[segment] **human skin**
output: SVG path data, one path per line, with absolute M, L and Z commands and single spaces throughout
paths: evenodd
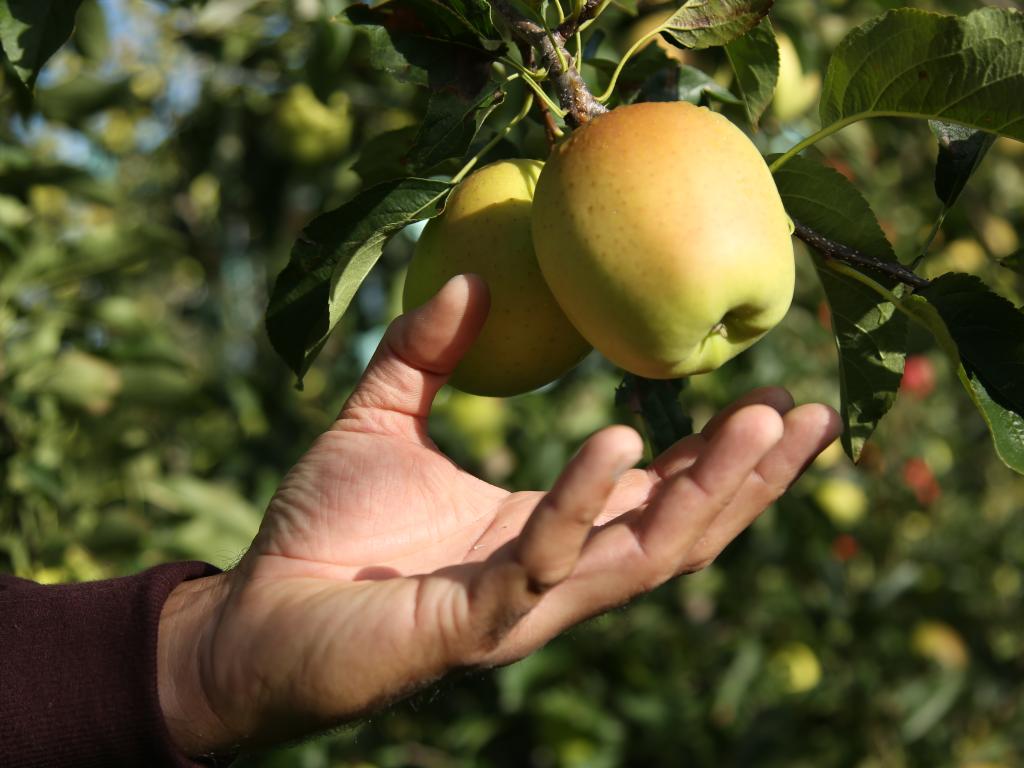
M 508 396 L 533 390 L 562 376 L 592 349 L 568 320 L 548 288 L 537 262 L 531 235 L 531 206 L 535 186 L 543 164 L 537 160 L 502 160 L 483 167 L 466 178 L 450 195 L 442 215 L 429 221 L 420 238 L 406 276 L 403 299 L 406 311 L 428 301 L 450 278 L 469 271 L 482 277 L 490 288 L 491 310 L 479 336 L 457 367 L 449 383 L 457 388 L 477 395 Z
M 266 746 L 307 735 L 365 716 L 457 669 L 490 667 L 520 659 L 580 621 L 624 603 L 677 575 L 703 568 L 799 476 L 803 469 L 839 433 L 838 415 L 824 404 L 795 405 L 783 389 L 754 390 L 712 419 L 702 432 L 683 439 L 640 470 L 641 440 L 633 429 L 616 425 L 597 432 L 571 459 L 550 491 L 507 492 L 465 473 L 434 446 L 425 428 L 432 399 L 475 337 L 487 314 L 487 286 L 475 275 L 452 278 L 432 301 L 396 320 L 337 419 L 287 475 L 270 504 L 258 534 L 237 568 L 219 575 L 183 583 L 171 593 L 161 617 L 158 645 L 158 689 L 171 737 L 183 752 L 192 756 Z
M 594 118 L 553 150 L 537 183 L 532 216 L 534 246 L 542 272 L 559 305 L 583 336 L 613 363 L 640 376 L 659 379 L 680 377 L 713 370 L 754 343 L 781 320 L 790 306 L 794 288 L 795 267 L 789 222 L 771 174 L 759 152 L 741 131 L 721 114 L 683 102 L 630 104 Z

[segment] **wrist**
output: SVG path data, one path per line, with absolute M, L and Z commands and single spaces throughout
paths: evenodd
M 203 679 L 203 660 L 208 650 L 227 592 L 227 573 L 181 583 L 172 591 L 165 603 L 159 621 L 157 656 L 157 683 L 160 704 L 171 740 L 180 752 L 191 757 L 227 751 L 233 746 L 234 738 L 211 707 Z

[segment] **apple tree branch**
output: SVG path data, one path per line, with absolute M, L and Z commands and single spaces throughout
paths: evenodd
M 572 127 L 579 127 L 608 109 L 596 100 L 576 68 L 574 59 L 565 45 L 566 36 L 560 30 L 550 30 L 525 16 L 507 0 L 492 0 L 492 7 L 504 18 L 515 35 L 538 52 L 555 86 L 560 104 L 567 112 L 567 120 Z
M 930 284 L 929 280 L 916 274 L 912 270 L 897 262 L 883 260 L 863 253 L 847 245 L 830 239 L 798 221 L 793 220 L 795 235 L 802 241 L 828 259 L 834 259 L 858 268 L 870 270 L 884 274 L 906 285 L 916 288 L 923 288 Z

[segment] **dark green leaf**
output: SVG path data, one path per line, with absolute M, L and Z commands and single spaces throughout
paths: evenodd
M 770 21 L 766 16 L 752 29 L 742 36 L 728 43 L 725 47 L 726 52 L 736 77 L 737 86 L 743 101 L 748 118 L 753 126 L 757 126 L 760 117 L 772 99 L 778 79 L 779 69 L 779 49 Z
M 617 93 L 622 103 L 658 101 L 686 101 L 696 104 L 706 104 L 710 97 L 725 103 L 738 104 L 743 103 L 727 89 L 717 83 L 703 71 L 692 66 L 682 65 L 667 55 L 660 46 L 648 45 L 628 62 L 621 72 L 618 82 Z M 615 62 L 600 59 L 589 62 L 602 73 L 610 76 L 615 68 Z
M 463 157 L 485 118 L 504 98 L 504 89 L 492 77 L 491 68 L 492 54 L 480 48 L 476 39 L 466 36 L 466 29 L 461 22 L 453 24 L 450 15 L 458 8 L 471 9 L 473 2 L 447 4 L 426 0 L 401 0 L 372 9 L 357 5 L 348 11 L 349 20 L 360 25 L 370 40 L 370 64 L 412 84 L 429 87 L 431 94 L 419 130 L 407 153 L 397 163 L 405 168 L 405 175 L 423 175 L 443 160 Z
M 463 28 L 476 34 L 485 39 L 497 40 L 499 36 L 491 17 L 491 9 L 489 3 L 484 0 L 429 0 L 429 5 L 434 6 L 435 13 L 442 14 L 448 14 L 455 17 Z M 427 4 L 421 2 L 421 6 Z
M 44 64 L 68 39 L 74 27 L 75 15 L 82 0 L 4 0 L 0 5 L 0 45 L 14 72 L 25 86 L 32 88 Z
M 629 60 L 620 73 L 616 91 L 620 103 L 632 103 L 638 101 L 677 101 L 676 74 L 678 64 L 671 59 L 661 47 L 652 44 L 646 46 Z M 598 59 L 591 62 L 599 71 L 610 77 L 616 66 L 615 62 L 602 59 Z
M 346 13 L 347 19 L 361 30 L 367 38 L 369 46 L 368 56 L 370 65 L 403 81 L 422 86 L 430 85 L 430 72 L 462 70 L 471 65 L 481 66 L 492 58 L 493 54 L 484 49 L 475 35 L 470 35 L 465 27 L 446 12 L 443 3 L 413 0 L 400 0 L 372 8 L 361 4 L 353 5 Z M 434 87 L 440 87 L 435 74 Z
M 974 130 L 957 124 L 931 120 L 929 125 L 938 142 L 938 154 L 935 173 L 935 191 L 945 210 L 953 206 L 970 177 L 978 167 L 997 137 L 993 134 Z
M 841 410 L 845 427 L 842 439 L 845 450 L 854 460 L 858 459 L 864 444 L 896 399 L 904 364 L 907 322 L 905 317 L 876 293 L 857 281 L 833 272 L 817 258 L 815 262 L 832 314 L 832 322 L 839 355 Z M 844 243 L 866 254 L 885 260 L 896 260 L 892 250 L 867 202 L 846 178 L 834 170 L 807 158 L 795 157 L 774 174 L 787 212 L 794 218 L 828 238 Z
M 846 124 L 875 115 L 898 115 L 939 119 L 1024 140 L 1024 14 L 1006 9 L 982 8 L 960 18 L 904 8 L 893 10 L 853 30 L 841 43 L 830 60 L 820 105 L 821 125 Z
M 598 29 L 593 32 L 587 40 L 583 48 L 582 57 L 583 61 L 588 61 L 596 56 L 601 45 L 607 36 L 604 30 Z
M 845 427 L 841 439 L 846 452 L 854 461 L 858 461 L 864 445 L 895 401 L 902 376 L 905 357 L 907 320 L 890 302 L 880 301 L 877 293 L 853 279 L 832 271 L 817 257 L 815 263 L 829 306 L 839 357 L 841 413 Z
M 272 345 L 301 380 L 329 335 L 347 308 L 355 292 L 381 254 L 385 243 L 394 234 L 409 224 L 436 215 L 439 204 L 450 188 L 447 182 L 410 178 L 383 183 L 364 191 L 340 207 L 317 217 L 303 230 L 294 244 L 288 264 L 277 278 L 266 315 L 267 329 Z
M 686 384 L 686 379 L 658 380 L 647 379 L 630 374 L 626 374 L 616 391 L 616 404 L 627 407 L 632 411 L 640 414 L 644 422 L 648 439 L 655 457 L 666 450 L 678 440 L 693 433 L 692 420 L 684 413 L 679 397 Z
M 688 0 L 685 4 L 663 24 L 662 36 L 670 43 L 682 48 L 699 49 L 724 45 L 743 35 L 759 23 L 772 6 L 774 0 Z
M 84 73 L 53 88 L 40 88 L 36 94 L 36 102 L 40 111 L 48 118 L 72 125 L 76 125 L 97 112 L 132 100 L 130 78 L 121 78 L 114 80 L 109 80 L 90 73 Z
M 110 43 L 104 11 L 98 0 L 84 0 L 77 14 L 73 38 L 75 47 L 86 57 L 98 63 L 106 58 L 110 50 Z
M 382 133 L 371 139 L 363 145 L 359 158 L 353 166 L 353 170 L 360 176 L 365 186 L 371 186 L 382 181 L 411 175 L 411 169 L 407 159 L 413 148 L 419 128 L 413 125 Z
M 466 152 L 486 117 L 505 100 L 505 92 L 501 85 L 487 79 L 488 65 L 481 70 L 470 68 L 443 80 L 444 85 L 432 90 L 425 115 L 406 161 L 413 173 L 423 173 L 445 159 L 461 158 Z M 439 79 L 432 73 L 431 81 L 436 83 Z
M 958 345 L 939 310 L 926 297 L 914 294 L 908 297 L 903 303 L 904 307 L 911 312 L 930 330 L 950 360 L 962 384 L 982 416 L 990 432 L 997 453 L 1006 466 L 1024 475 L 1024 418 L 1018 413 L 997 402 L 990 393 L 977 372 L 969 372 L 962 361 L 963 351 Z M 957 283 L 964 276 L 957 276 Z
M 968 374 L 981 380 L 990 396 L 1002 406 L 1024 417 L 1024 314 L 1010 302 L 992 291 L 976 276 L 958 273 L 949 273 L 933 280 L 929 286 L 916 292 L 938 311 L 957 347 Z
M 1000 265 L 1019 274 L 1024 275 L 1024 248 L 1000 260 Z
M 784 166 L 773 173 L 787 210 L 791 216 L 818 232 L 866 254 L 884 260 L 895 261 L 896 257 L 875 216 L 868 203 L 852 183 L 836 170 L 806 157 L 794 157 Z M 777 156 L 771 156 L 766 159 L 770 162 Z

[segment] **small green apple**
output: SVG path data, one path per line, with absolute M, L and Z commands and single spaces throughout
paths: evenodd
M 310 87 L 303 82 L 292 86 L 279 102 L 271 123 L 271 133 L 277 149 L 299 163 L 313 165 L 334 160 L 344 153 L 349 146 L 353 131 L 353 122 L 349 97 L 344 91 L 338 91 L 331 95 L 326 104 L 320 101 Z
M 759 152 L 744 134 L 720 114 L 683 102 L 637 104 L 621 107 L 590 121 L 554 150 L 538 180 L 532 219 L 534 245 L 543 275 L 563 310 L 582 335 L 611 361 L 630 372 L 649 378 L 672 378 L 713 370 L 758 340 L 781 320 L 790 306 L 794 285 L 794 260 L 789 221 L 771 175 Z
M 869 506 L 869 500 L 867 495 L 860 485 L 853 481 L 842 477 L 829 477 L 822 481 L 815 491 L 813 497 L 815 501 L 831 520 L 836 525 L 841 528 L 849 528 L 855 526 L 865 515 Z
M 530 214 L 534 190 L 543 164 L 534 160 L 503 160 L 484 167 L 467 177 L 449 196 L 444 212 L 425 225 L 406 275 L 403 304 L 407 310 L 425 303 L 454 275 L 471 272 L 481 276 L 490 288 L 490 312 L 479 337 L 453 374 L 450 384 L 470 394 L 507 396 L 529 391 L 556 379 L 583 358 L 591 348 L 566 318 L 543 280 L 531 241 Z

